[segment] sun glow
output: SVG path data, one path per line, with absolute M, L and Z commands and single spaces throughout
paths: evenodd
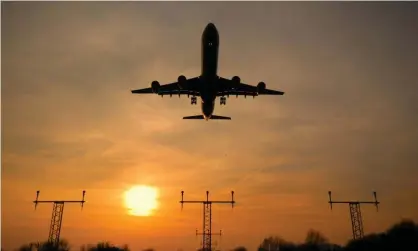
M 139 216 L 150 216 L 153 212 L 158 206 L 158 190 L 153 187 L 141 185 L 142 186 L 135 186 L 131 188 L 125 192 L 125 205 L 128 210 L 130 215 Z

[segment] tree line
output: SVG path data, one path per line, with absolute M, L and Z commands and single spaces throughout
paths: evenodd
M 410 220 L 404 220 L 394 225 L 384 232 L 369 234 L 358 240 L 350 240 L 347 244 L 343 246 L 331 243 L 323 234 L 315 230 L 309 230 L 303 243 L 294 243 L 286 240 L 279 236 L 270 236 L 264 239 L 258 247 L 258 251 L 418 251 L 418 224 Z M 56 248 L 47 242 L 41 243 L 31 243 L 23 245 L 15 251 L 67 251 L 74 250 L 66 240 L 61 240 Z M 79 248 L 80 251 L 131 251 L 128 245 L 120 246 L 115 246 L 108 242 L 101 242 L 94 245 L 85 245 Z M 243 246 L 241 246 L 229 251 L 249 251 Z M 155 251 L 152 249 L 147 249 L 141 251 Z

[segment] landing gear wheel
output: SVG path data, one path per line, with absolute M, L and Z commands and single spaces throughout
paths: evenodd
M 221 97 L 220 100 L 220 105 L 226 105 L 226 97 Z
M 196 105 L 197 103 L 197 98 L 195 97 L 191 97 L 191 103 L 192 105 Z

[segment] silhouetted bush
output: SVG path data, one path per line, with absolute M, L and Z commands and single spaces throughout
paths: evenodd
M 350 240 L 345 247 L 330 243 L 326 237 L 316 230 L 309 230 L 304 243 L 297 244 L 287 241 L 280 237 L 276 236 L 271 236 L 264 239 L 257 249 L 260 251 L 418 251 L 418 225 L 410 220 L 404 220 L 394 225 L 386 231 L 382 233 L 378 233 L 370 234 L 359 240 Z M 67 241 L 61 240 L 58 247 L 54 247 L 49 243 L 30 243 L 22 246 L 16 251 L 69 251 L 70 247 Z M 107 242 L 101 242 L 95 245 L 82 246 L 80 251 L 130 251 L 127 245 L 120 247 L 115 246 Z M 247 251 L 246 247 L 239 246 L 230 251 Z M 155 251 L 149 248 L 142 251 Z
M 235 248 L 231 251 L 247 251 L 247 249 L 245 247 L 241 246 Z
M 63 239 L 61 241 L 60 239 L 58 246 L 55 247 L 55 246 L 48 242 L 34 242 L 27 244 L 23 245 L 17 249 L 19 250 L 17 251 L 69 251 L 70 249 L 69 242 Z
M 88 245 L 87 248 L 84 246 L 80 249 L 83 251 L 129 251 L 129 247 L 126 245 L 125 245 L 122 247 L 118 247 L 113 245 L 108 242 L 100 242 L 95 245 Z
M 353 240 L 348 243 L 345 248 L 345 251 L 388 251 L 392 250 L 409 251 L 418 251 L 418 225 L 410 220 L 404 220 L 397 224 L 396 224 L 386 231 L 387 232 L 376 234 L 370 234 L 359 240 Z

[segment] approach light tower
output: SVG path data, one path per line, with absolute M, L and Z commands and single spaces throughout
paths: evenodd
M 206 200 L 202 201 L 184 201 L 183 196 L 184 198 L 184 191 L 181 191 L 181 194 L 182 198 L 180 202 L 181 203 L 181 207 L 183 210 L 183 203 L 199 203 L 203 204 L 203 230 L 201 234 L 203 236 L 202 239 L 202 251 L 212 251 L 212 235 L 214 235 L 211 228 L 212 226 L 212 204 L 231 204 L 233 209 L 235 203 L 234 198 L 234 191 L 231 191 L 231 195 L 232 197 L 231 201 L 215 201 L 209 200 L 209 191 L 206 191 Z M 197 231 L 196 234 L 198 234 Z
M 51 200 L 46 200 L 42 201 L 38 200 L 40 191 L 38 189 L 37 193 L 36 200 L 32 202 L 35 203 L 35 209 L 36 211 L 37 204 L 40 203 L 53 203 L 52 217 L 51 220 L 48 241 L 50 243 L 55 247 L 57 247 L 59 243 L 63 215 L 64 205 L 66 203 L 81 203 L 81 209 L 82 211 L 85 201 L 85 190 L 82 191 L 82 200 L 78 201 L 74 200 L 63 200 L 59 201 Z
M 377 212 L 378 210 L 378 205 L 381 203 L 377 201 L 377 199 L 376 192 L 373 192 L 374 197 L 375 201 L 332 201 L 331 198 L 331 191 L 328 191 L 329 197 L 329 203 L 332 211 L 332 205 L 333 203 L 344 204 L 349 204 L 349 208 L 350 212 L 352 227 L 353 238 L 354 240 L 364 238 L 363 222 L 361 214 L 360 204 L 374 204 L 376 207 Z
M 222 234 L 222 230 L 220 230 L 219 233 L 214 233 L 211 231 L 210 235 L 214 236 L 215 235 L 219 235 L 221 238 Z M 196 228 L 196 236 L 200 235 L 204 236 L 202 235 L 205 235 L 205 232 L 201 232 L 200 234 Z M 214 248 L 214 246 L 212 242 L 211 242 L 212 244 L 211 243 L 211 248 Z M 202 248 L 203 246 L 203 242 L 201 242 Z M 215 248 L 217 244 L 215 241 Z M 210 240 L 212 241 L 212 239 Z

